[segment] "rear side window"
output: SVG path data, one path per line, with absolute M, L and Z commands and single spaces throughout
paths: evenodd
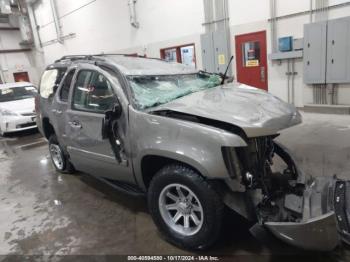
M 64 102 L 67 102 L 68 100 L 69 93 L 71 85 L 72 80 L 76 70 L 74 69 L 67 74 L 67 75 L 63 81 L 59 96 L 60 100 Z
M 112 86 L 105 76 L 97 72 L 84 70 L 79 72 L 74 88 L 73 103 L 73 108 L 81 111 L 85 111 L 97 113 L 102 113 L 112 108 L 113 104 L 117 101 L 112 90 Z
M 58 69 L 54 69 L 46 70 L 43 74 L 40 82 L 39 91 L 40 95 L 44 98 L 49 98 L 55 91 L 55 86 L 57 89 L 57 87 L 60 83 L 66 71 L 66 68 L 62 68 Z

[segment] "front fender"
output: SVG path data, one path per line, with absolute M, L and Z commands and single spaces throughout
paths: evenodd
M 243 139 L 237 135 L 221 129 L 192 122 L 181 120 L 130 110 L 130 129 L 132 133 L 131 137 L 135 138 L 131 142 L 133 164 L 137 182 L 142 186 L 141 160 L 147 155 L 158 155 L 173 159 L 177 161 L 183 162 L 197 169 L 204 176 L 210 179 L 223 179 L 228 177 L 228 172 L 225 165 L 222 154 L 222 147 L 243 147 L 247 145 Z

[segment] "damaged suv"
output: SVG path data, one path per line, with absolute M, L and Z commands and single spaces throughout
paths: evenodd
M 349 201 L 348 182 L 332 178 L 313 178 L 305 176 L 298 168 L 290 153 L 281 145 L 275 141 L 279 131 L 301 123 L 301 117 L 296 108 L 263 91 L 237 83 L 224 84 L 223 76 L 194 70 L 186 66 L 158 60 L 118 55 L 95 55 L 91 56 L 72 56 L 64 57 L 48 67 L 42 77 L 36 104 L 38 127 L 49 142 L 49 149 L 53 164 L 59 172 L 67 173 L 77 170 L 90 174 L 118 189 L 136 195 L 146 195 L 150 212 L 156 225 L 168 241 L 179 246 L 195 249 L 207 248 L 216 241 L 221 230 L 224 206 L 228 207 L 256 224 L 251 231 L 266 230 L 285 242 L 302 248 L 314 250 L 333 250 L 342 240 L 349 241 L 349 211 L 345 206 Z

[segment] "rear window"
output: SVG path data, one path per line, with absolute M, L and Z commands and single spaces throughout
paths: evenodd
M 57 69 L 53 69 L 47 70 L 43 73 L 40 84 L 39 88 L 39 92 L 41 96 L 41 97 L 46 98 L 50 97 L 54 93 L 61 81 L 67 69 L 68 68 L 55 68 Z

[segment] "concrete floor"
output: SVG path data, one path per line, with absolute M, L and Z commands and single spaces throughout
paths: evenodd
M 55 172 L 49 160 L 46 141 L 36 132 L 28 132 L 0 138 L 0 256 L 0 261 L 15 261 L 16 257 L 10 255 L 110 255 L 151 254 L 174 255 L 191 254 L 191 252 L 179 249 L 165 242 L 158 233 L 150 217 L 144 200 L 123 195 L 87 175 L 61 175 Z M 350 179 L 350 117 L 338 115 L 321 115 L 304 113 L 304 124 L 284 131 L 279 139 L 294 152 L 301 167 L 306 173 L 316 176 L 329 176 L 335 174 Z M 267 246 L 261 244 L 248 233 L 249 225 L 230 213 L 227 219 L 230 223 L 223 234 L 221 241 L 210 250 L 200 254 L 223 256 L 230 260 L 234 256 L 239 261 L 295 261 L 295 259 L 309 261 L 350 261 L 350 253 L 346 247 L 341 247 L 331 253 L 324 254 L 303 252 L 276 241 L 273 245 Z M 59 261 L 70 257 L 54 257 Z

